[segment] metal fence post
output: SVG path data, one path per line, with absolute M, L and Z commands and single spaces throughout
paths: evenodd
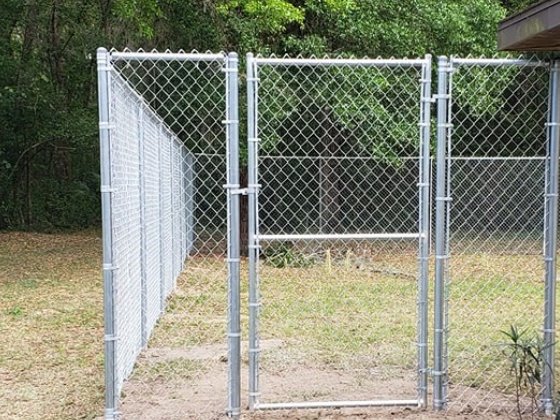
M 228 268 L 228 306 L 229 310 L 228 317 L 228 366 L 229 370 L 228 415 L 234 418 L 240 418 L 240 375 L 240 338 L 241 334 L 240 327 L 240 195 L 239 180 L 238 97 L 238 58 L 236 53 L 229 53 L 225 61 L 226 83 L 226 115 L 227 157 L 227 196 L 228 218 L 227 222 L 228 228 L 227 242 L 228 246 L 227 254 Z
M 187 150 L 186 159 L 186 163 L 187 167 L 186 171 L 187 185 L 187 196 L 186 207 L 187 211 L 186 220 L 186 231 L 187 235 L 186 244 L 186 255 L 187 257 L 194 246 L 195 234 L 195 190 L 194 186 L 195 174 L 195 157 Z
M 430 239 L 430 187 L 431 183 L 430 164 L 430 135 L 431 105 L 432 101 L 431 94 L 431 55 L 425 55 L 426 62 L 422 68 L 421 80 L 422 90 L 420 112 L 420 124 L 419 189 L 419 270 L 418 293 L 418 394 L 420 406 L 425 407 L 427 402 L 428 366 L 428 298 Z
M 169 180 L 170 190 L 170 209 L 171 243 L 171 275 L 173 286 L 175 288 L 176 265 L 176 255 L 175 236 L 177 227 L 175 225 L 175 216 L 174 214 L 175 210 L 174 199 L 175 201 L 174 186 L 174 170 L 175 172 L 174 163 L 174 139 L 170 139 L 170 144 L 169 156 L 170 164 L 170 176 Z
M 117 414 L 118 397 L 116 387 L 116 343 L 115 328 L 113 270 L 115 269 L 113 261 L 112 214 L 112 193 L 110 119 L 110 55 L 105 48 L 98 48 L 97 52 L 98 94 L 100 141 L 100 164 L 102 220 L 103 254 L 104 311 L 104 344 L 105 358 L 104 362 L 105 376 L 105 420 L 114 419 Z
M 445 339 L 444 335 L 445 299 L 445 277 L 446 261 L 448 257 L 446 249 L 446 215 L 447 203 L 451 198 L 447 196 L 446 185 L 446 177 L 450 175 L 446 173 L 446 150 L 448 138 L 447 108 L 448 94 L 447 82 L 448 74 L 448 59 L 441 55 L 438 59 L 438 83 L 437 106 L 437 144 L 436 167 L 436 210 L 435 243 L 434 326 L 434 365 L 432 373 L 434 377 L 433 406 L 434 410 L 440 410 L 446 407 L 446 396 L 444 390 L 444 379 L 445 373 L 444 354 Z
M 257 99 L 257 75 L 253 55 L 249 53 L 246 60 L 247 72 L 247 101 L 248 105 L 247 114 L 248 156 L 248 232 L 249 278 L 249 409 L 253 410 L 258 402 L 259 390 L 258 374 L 259 366 L 259 353 L 258 328 L 259 306 L 258 271 L 259 246 L 257 237 L 258 229 L 258 172 L 257 168 L 258 156 L 258 137 L 256 121 L 257 109 L 256 103 Z
M 164 254 L 165 247 L 164 243 L 165 241 L 164 215 L 163 210 L 165 203 L 163 192 L 164 179 L 163 162 L 163 150 L 162 143 L 165 139 L 163 136 L 163 125 L 161 122 L 158 126 L 158 159 L 159 169 L 158 173 L 159 203 L 159 237 L 160 259 L 159 263 L 160 265 L 160 277 L 159 281 L 160 293 L 160 312 L 164 314 L 166 299 L 166 290 Z
M 146 347 L 148 340 L 148 323 L 147 319 L 148 315 L 147 307 L 148 303 L 147 276 L 147 255 L 146 220 L 145 207 L 146 203 L 145 198 L 145 163 L 144 165 L 145 154 L 143 124 L 143 106 L 138 108 L 138 118 L 137 125 L 138 131 L 139 183 L 140 223 L 140 236 L 141 240 L 140 257 L 141 281 L 141 341 L 142 347 Z
M 545 241 L 544 245 L 545 279 L 544 330 L 544 357 L 542 394 L 542 405 L 544 410 L 548 415 L 552 415 L 553 409 L 554 375 L 555 329 L 556 283 L 558 206 L 558 193 L 560 125 L 560 78 L 560 61 L 553 61 L 550 74 L 549 112 L 547 136 L 547 161 L 545 201 L 545 212 L 544 229 Z

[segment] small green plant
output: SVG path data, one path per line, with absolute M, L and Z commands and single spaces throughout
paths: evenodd
M 18 306 L 15 306 L 7 310 L 7 314 L 14 317 L 19 317 L 23 315 L 23 310 L 22 308 Z
M 538 400 L 539 390 L 542 378 L 542 371 L 544 363 L 543 356 L 543 352 L 545 348 L 543 341 L 537 334 L 528 335 L 526 330 L 520 330 L 517 326 L 511 325 L 509 331 L 501 331 L 508 338 L 508 342 L 504 343 L 504 355 L 509 359 L 511 372 L 514 374 L 515 380 L 516 401 L 518 418 L 523 419 L 522 396 L 527 393 L 530 397 L 531 401 L 531 417 L 533 419 L 538 410 Z
M 294 248 L 292 243 L 286 242 L 273 246 L 267 247 L 263 253 L 265 260 L 268 264 L 276 268 L 283 268 L 287 267 L 302 268 L 313 266 L 313 260 Z

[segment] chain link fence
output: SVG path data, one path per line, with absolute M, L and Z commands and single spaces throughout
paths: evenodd
M 240 108 L 248 123 L 240 125 L 249 142 L 238 148 L 237 59 L 234 54 L 100 51 L 98 55 L 104 238 L 106 418 L 216 418 L 225 412 L 237 418 L 246 393 L 249 410 L 383 406 L 432 406 L 454 413 L 527 413 L 552 409 L 556 258 L 558 118 L 550 63 L 536 60 L 441 58 L 436 72 L 430 56 L 417 60 L 379 59 L 247 57 L 247 107 Z M 521 379 L 515 373 L 522 346 L 535 350 L 538 373 Z M 248 382 L 241 387 L 241 364 L 248 366 Z M 432 96 L 431 84 L 436 73 L 438 92 Z M 510 335 L 523 332 L 515 343 Z
M 104 197 L 106 360 L 107 418 L 116 418 L 120 411 L 127 418 L 151 417 L 160 418 L 178 409 L 168 402 L 178 395 L 189 402 L 189 412 L 206 419 L 208 412 L 224 412 L 228 396 L 227 363 L 229 357 L 225 343 L 226 327 L 229 321 L 230 351 L 239 341 L 237 319 L 226 316 L 232 300 L 240 292 L 230 289 L 238 281 L 239 267 L 238 251 L 228 246 L 227 238 L 238 238 L 238 227 L 228 225 L 228 217 L 236 217 L 236 205 L 223 187 L 236 182 L 235 172 L 228 174 L 229 152 L 228 139 L 237 142 L 237 103 L 231 101 L 228 92 L 237 93 L 236 57 L 222 54 L 99 51 L 103 192 Z M 229 388 L 238 378 L 239 366 L 229 365 Z M 229 394 L 228 411 L 239 410 L 239 396 Z
M 444 334 L 442 401 L 438 401 L 437 385 L 434 397 L 436 406 L 447 403 L 448 410 L 463 412 L 525 414 L 538 411 L 541 405 L 544 366 L 542 334 L 544 298 L 543 232 L 547 134 L 546 128 L 549 96 L 549 64 L 537 61 L 506 59 L 453 59 L 439 68 L 448 73 L 447 115 L 438 122 L 447 129 L 447 183 L 445 195 L 451 199 L 446 211 L 446 246 L 442 255 L 445 259 Z M 536 359 L 523 360 L 525 350 L 530 350 Z M 523 335 L 517 338 L 510 336 L 516 330 Z M 532 378 L 529 369 L 538 366 Z

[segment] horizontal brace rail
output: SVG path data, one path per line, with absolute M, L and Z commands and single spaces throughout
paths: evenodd
M 366 239 L 379 239 L 383 240 L 398 239 L 417 239 L 424 235 L 416 233 L 367 233 L 363 234 L 263 234 L 256 236 L 260 240 L 268 241 L 277 240 L 343 240 Z
M 145 60 L 156 61 L 214 61 L 225 60 L 226 56 L 225 54 L 186 53 L 144 52 L 123 52 L 110 52 L 111 61 L 122 60 L 131 60 L 140 61 Z
M 474 156 L 470 156 L 460 157 L 457 156 L 453 157 L 447 157 L 446 160 L 453 161 L 519 161 L 540 160 L 544 160 L 547 158 L 544 156 L 527 156 L 525 157 L 521 156 L 517 157 L 511 156 L 502 156 L 504 157 L 497 156 L 493 157 L 489 156 L 479 156 L 481 157 Z
M 544 61 L 529 60 L 509 58 L 460 58 L 450 57 L 450 66 L 457 65 L 481 65 L 494 66 L 511 65 L 524 66 L 535 67 L 546 66 L 549 64 Z
M 274 403 L 257 403 L 254 408 L 258 410 L 295 409 L 311 409 L 357 407 L 398 407 L 419 406 L 419 401 L 416 399 L 412 400 L 382 400 L 348 401 L 335 401 L 313 402 Z
M 363 157 L 351 156 L 345 157 L 327 156 L 284 156 L 264 155 L 260 155 L 259 160 L 267 159 L 274 160 L 312 160 L 351 161 L 355 160 L 368 161 L 373 161 L 377 163 L 384 163 L 389 164 L 386 160 L 374 157 Z M 505 161 L 510 160 L 514 161 L 537 160 L 546 160 L 545 156 L 493 156 L 454 156 L 452 157 L 447 157 L 446 160 L 455 161 Z M 405 161 L 418 161 L 419 157 L 402 157 L 398 160 Z M 222 155 L 207 154 L 201 153 L 196 153 L 195 156 L 224 156 Z M 433 156 L 429 161 L 434 161 Z
M 354 160 L 375 161 L 381 163 L 389 163 L 386 159 L 374 156 L 322 156 L 318 155 L 298 156 L 288 156 L 266 155 L 259 155 L 259 160 L 266 159 L 289 160 L 289 159 L 312 160 Z M 406 157 L 401 157 L 397 159 L 404 161 L 418 161 L 420 157 L 416 156 L 410 156 Z
M 302 66 L 321 66 L 325 65 L 332 66 L 360 66 L 383 67 L 397 67 L 401 66 L 418 67 L 425 65 L 428 61 L 424 59 L 356 59 L 318 58 L 314 59 L 298 58 L 270 58 L 258 57 L 253 60 L 256 64 Z

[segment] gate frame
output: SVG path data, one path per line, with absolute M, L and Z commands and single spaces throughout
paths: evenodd
M 319 59 L 254 57 L 252 53 L 248 53 L 246 62 L 247 70 L 247 109 L 248 179 L 247 189 L 248 199 L 248 243 L 249 265 L 249 410 L 304 409 L 355 407 L 408 406 L 423 407 L 427 406 L 428 360 L 428 300 L 430 240 L 430 182 L 430 116 L 432 99 L 431 92 L 431 55 L 427 55 L 422 59 L 355 59 L 331 58 Z M 397 67 L 407 67 L 420 68 L 419 127 L 419 164 L 418 196 L 419 200 L 418 233 L 367 234 L 263 235 L 259 234 L 259 201 L 258 156 L 259 152 L 258 121 L 258 99 L 259 65 L 276 65 L 287 66 L 358 66 L 378 68 Z M 260 294 L 258 267 L 261 240 L 275 240 L 288 239 L 292 240 L 365 239 L 418 239 L 417 320 L 417 398 L 408 400 L 331 401 L 312 402 L 263 403 L 259 401 L 260 394 L 259 377 L 259 357 L 260 351 L 258 333 L 259 326 Z

